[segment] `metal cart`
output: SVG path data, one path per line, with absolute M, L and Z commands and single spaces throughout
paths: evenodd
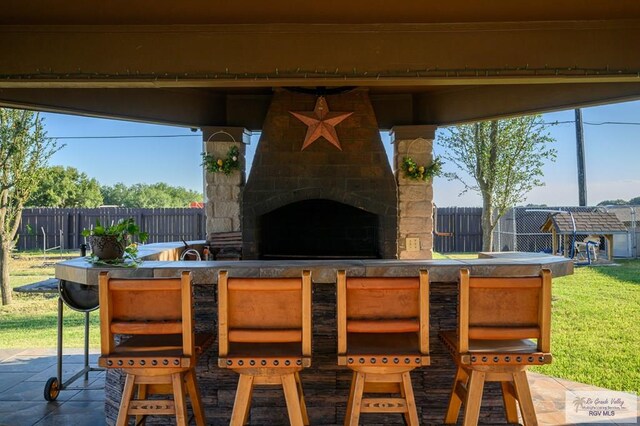
M 44 388 L 44 398 L 48 401 L 55 401 L 62 390 L 81 390 L 100 389 L 103 387 L 71 387 L 71 384 L 82 376 L 88 381 L 89 372 L 96 371 L 103 371 L 103 368 L 93 367 L 89 366 L 89 318 L 90 312 L 96 310 L 99 306 L 98 286 L 93 286 L 62 280 L 58 280 L 58 296 L 57 335 L 57 376 L 48 378 Z M 64 305 L 76 311 L 84 313 L 84 367 L 65 382 L 63 380 L 62 364 L 63 360 L 63 317 Z

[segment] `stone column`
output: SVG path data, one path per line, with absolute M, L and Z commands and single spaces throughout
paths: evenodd
M 430 165 L 433 159 L 432 146 L 435 135 L 436 126 L 428 125 L 417 125 L 413 126 L 394 126 L 390 133 L 392 142 L 394 146 L 394 170 L 398 188 L 398 259 L 431 259 L 433 254 L 433 190 L 432 181 L 415 180 L 405 177 L 402 168 L 403 158 L 408 155 L 419 165 Z
M 211 155 L 215 158 L 225 159 L 229 150 L 234 145 L 238 147 L 240 154 L 240 170 L 227 175 L 220 172 L 212 173 L 204 169 L 204 197 L 206 220 L 206 228 L 207 236 L 213 232 L 241 231 L 242 215 L 242 191 L 245 183 L 246 165 L 245 157 L 246 145 L 250 143 L 250 132 L 242 127 L 202 127 L 204 152 Z

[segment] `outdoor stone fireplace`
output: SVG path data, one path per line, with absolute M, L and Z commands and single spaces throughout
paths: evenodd
M 243 192 L 243 258 L 329 258 L 333 257 L 396 258 L 397 198 L 396 183 L 381 141 L 376 120 L 366 91 L 358 90 L 343 94 L 326 96 L 326 101 L 330 112 L 354 112 L 335 127 L 342 150 L 321 138 L 301 150 L 308 127 L 289 111 L 313 111 L 317 99 L 316 95 L 307 95 L 280 90 L 275 93 L 264 123 L 249 179 Z
M 373 108 L 367 90 L 357 89 L 345 93 L 325 95 L 326 107 L 333 115 L 352 113 L 334 126 L 340 147 L 322 136 L 304 147 L 308 126 L 291 112 L 313 112 L 319 96 L 277 89 L 274 94 L 264 122 L 249 178 L 245 185 L 244 160 L 241 172 L 227 176 L 220 173 L 205 173 L 207 232 L 241 231 L 242 237 L 242 259 L 321 259 L 344 258 L 430 259 L 432 254 L 432 186 L 430 182 L 413 181 L 392 170 L 383 146 Z M 434 126 L 395 126 L 391 133 L 394 146 L 394 169 L 400 170 L 403 156 L 409 154 L 421 164 L 430 164 Z M 203 129 L 206 152 L 222 158 L 232 144 L 239 145 L 242 156 L 249 136 L 243 128 L 212 128 Z M 409 247 L 407 238 L 413 238 L 413 246 Z

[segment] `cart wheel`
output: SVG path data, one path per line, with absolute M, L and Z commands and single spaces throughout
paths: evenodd
M 48 401 L 52 401 L 56 400 L 60 392 L 60 388 L 59 383 L 57 377 L 52 377 L 47 380 L 44 389 L 44 399 Z

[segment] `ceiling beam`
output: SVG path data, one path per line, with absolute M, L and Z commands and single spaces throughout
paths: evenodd
M 111 118 L 188 127 L 219 126 L 237 126 L 256 131 L 261 129 L 271 98 L 271 94 L 250 94 L 216 93 L 204 90 L 180 89 L 0 89 L 0 106 L 22 108 L 106 118 Z M 547 112 L 613 102 L 640 99 L 640 82 L 620 84 L 588 84 L 536 85 L 451 87 L 436 91 L 417 93 L 381 93 L 371 89 L 371 100 L 380 128 L 389 129 L 396 125 L 435 124 L 440 126 L 526 114 Z
M 0 106 L 69 114 L 189 127 L 218 126 L 241 126 L 253 130 L 261 129 L 271 98 L 271 94 L 233 94 L 217 93 L 207 90 L 182 89 L 5 89 L 0 89 Z
M 561 0 L 496 0 L 475 2 L 466 0 L 431 0 L 392 2 L 381 0 L 324 0 L 320 2 L 297 2 L 293 8 L 290 0 L 238 0 L 212 3 L 208 0 L 192 0 L 177 2 L 173 0 L 137 0 L 133 2 L 94 0 L 3 0 L 0 24 L 16 23 L 37 25 L 52 24 L 76 25 L 81 24 L 101 25 L 108 24 L 199 24 L 282 23 L 342 23 L 346 24 L 415 22 L 424 23 L 463 22 L 503 22 L 526 21 L 624 19 L 640 15 L 640 4 L 635 0 Z
M 527 22 L 438 24 L 402 24 L 316 25 L 280 24 L 243 25 L 105 26 L 0 26 L 0 87 L 65 88 L 114 88 L 251 87 L 339 85 L 385 86 L 509 84 L 542 84 L 564 82 L 632 82 L 640 76 L 640 56 L 636 51 L 640 41 L 640 20 L 615 21 Z
M 414 120 L 418 123 L 436 123 L 440 126 L 514 116 L 591 106 L 609 103 L 636 100 L 640 99 L 640 82 L 633 83 L 524 85 L 501 86 L 484 86 L 468 88 L 453 88 L 449 90 L 414 95 Z

